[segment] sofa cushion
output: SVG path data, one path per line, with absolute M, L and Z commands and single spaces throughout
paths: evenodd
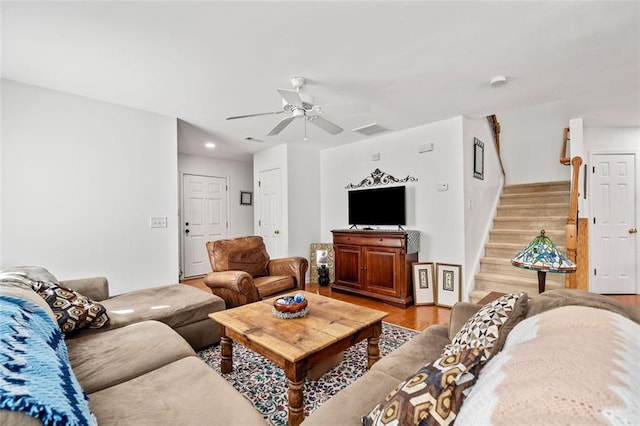
M 0 274 L 0 295 L 5 296 L 9 296 L 27 300 L 38 305 L 56 322 L 56 317 L 48 303 L 43 300 L 41 296 L 36 293 L 32 288 L 31 281 L 23 276 L 10 272 L 1 271 Z
M 371 369 L 384 372 L 396 378 L 401 381 L 416 371 L 430 361 L 439 358 L 444 347 L 450 342 L 446 327 L 439 325 L 432 325 L 405 343 L 399 348 L 386 355 L 373 365 Z
M 61 286 L 55 283 L 43 281 L 32 281 L 32 289 L 41 296 L 49 305 L 53 311 L 57 322 L 61 329 L 65 333 L 70 333 L 85 328 L 100 328 L 105 326 L 109 322 L 109 318 L 103 305 L 88 298 L 70 289 Z
M 515 325 L 523 319 L 526 313 L 527 301 L 526 293 L 519 294 L 506 294 L 487 304 L 480 309 L 469 319 L 443 351 L 443 355 L 450 355 L 466 349 L 481 346 L 485 348 L 481 359 L 485 361 L 495 353 L 500 351 L 509 332 Z
M 66 339 L 70 363 L 79 382 L 87 393 L 95 392 L 131 379 L 185 357 L 196 354 L 187 342 L 167 325 L 156 321 L 145 321 L 120 328 L 107 331 L 103 333 L 94 333 Z
M 527 317 L 534 316 L 548 310 L 558 308 L 564 306 L 579 305 L 608 310 L 619 314 L 629 318 L 631 317 L 629 308 L 611 297 L 582 290 L 572 289 L 555 289 L 543 293 L 535 297 L 530 299 L 527 309 Z
M 165 323 L 173 329 L 208 318 L 209 313 L 225 309 L 225 304 L 222 299 L 210 293 L 185 284 L 173 284 L 169 285 L 134 291 L 112 297 L 102 302 L 111 318 L 109 328 L 117 328 L 137 322 L 148 320 L 155 320 Z
M 258 292 L 258 294 L 261 299 L 292 289 L 296 288 L 294 276 L 262 276 L 264 277 L 259 277 L 254 280 L 254 284 Z
M 17 266 L 8 268 L 2 270 L 2 272 L 10 272 L 19 273 L 23 275 L 27 278 L 33 281 L 41 281 L 55 283 L 59 283 L 58 278 L 45 268 L 40 266 Z
M 465 390 L 469 389 L 475 382 L 480 366 L 482 347 L 466 349 L 461 352 L 439 358 L 421 368 L 398 386 L 362 420 L 363 426 L 383 426 L 391 424 L 414 425 L 422 424 L 439 425 L 447 425 L 453 422 L 460 408 L 465 397 Z
M 246 426 L 267 424 L 264 419 L 245 397 L 238 392 L 223 378 L 217 374 L 201 360 L 195 357 L 187 357 L 118 385 L 90 394 L 90 406 L 102 426 L 117 425 L 155 426 L 160 425 L 241 425 Z
M 362 425 L 361 418 L 388 395 L 390 389 L 394 389 L 401 381 L 383 372 L 373 370 L 368 372 L 317 408 L 311 415 L 304 420 L 303 425 L 308 426 L 349 425 Z
M 475 386 L 466 399 L 458 418 L 459 424 L 531 424 L 536 418 L 540 424 L 638 424 L 640 413 L 638 398 L 640 394 L 640 370 L 638 364 L 640 325 L 620 315 L 606 310 L 580 306 L 567 306 L 544 312 L 519 323 L 509 335 L 502 351 L 494 356 L 484 367 Z

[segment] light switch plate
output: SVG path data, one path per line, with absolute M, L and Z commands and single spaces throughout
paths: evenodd
M 165 216 L 161 217 L 150 217 L 150 228 L 166 228 L 167 226 L 167 218 L 168 217 Z
M 438 183 L 437 186 L 437 191 L 441 192 L 446 191 L 448 191 L 448 183 Z

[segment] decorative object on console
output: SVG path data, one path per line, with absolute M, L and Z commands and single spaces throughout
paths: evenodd
M 240 194 L 240 205 L 252 205 L 253 199 L 253 193 L 249 191 L 241 191 Z
M 329 283 L 335 282 L 335 251 L 332 243 L 312 243 L 310 246 L 310 282 L 319 282 L 319 268 L 322 263 L 325 263 L 329 274 Z M 324 260 L 324 262 L 319 262 L 319 260 Z M 326 253 L 326 256 L 322 255 Z
M 484 179 L 484 143 L 478 139 L 474 137 L 474 178 L 482 180 Z
M 434 270 L 434 264 L 429 262 L 416 262 L 412 263 L 413 271 L 414 305 L 433 305 L 435 302 L 435 289 L 433 276 Z
M 413 182 L 418 180 L 418 178 L 407 175 L 407 177 L 403 179 L 399 179 L 376 168 L 370 175 L 366 177 L 357 184 L 349 184 L 344 188 L 348 189 L 352 189 L 364 187 L 368 187 L 398 183 Z
M 318 282 L 320 286 L 326 286 L 330 284 L 330 281 L 329 270 L 326 264 L 323 264 L 318 267 Z
M 457 302 L 461 301 L 460 281 L 461 273 L 461 265 L 438 263 L 436 267 L 437 286 L 436 291 L 436 305 L 446 307 L 451 307 Z
M 545 289 L 546 272 L 562 273 L 567 273 L 576 272 L 577 266 L 562 253 L 558 249 L 551 239 L 545 235 L 544 229 L 542 229 L 539 236 L 536 237 L 511 260 L 512 265 L 518 267 L 537 271 L 538 275 L 538 287 L 539 293 L 543 293 Z

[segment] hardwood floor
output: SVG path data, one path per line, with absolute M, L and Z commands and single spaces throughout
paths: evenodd
M 449 325 L 450 308 L 439 307 L 435 306 L 411 306 L 405 309 L 392 306 L 374 299 L 333 291 L 328 287 L 324 287 L 320 286 L 316 283 L 307 283 L 306 290 L 318 294 L 336 299 L 387 312 L 388 314 L 384 321 L 404 327 L 420 331 L 433 324 Z M 611 295 L 611 297 L 626 305 L 631 306 L 640 307 L 640 295 Z M 192 279 L 184 280 L 183 283 L 199 288 L 205 291 L 210 291 L 208 287 L 203 283 L 202 278 L 194 278 Z
M 433 324 L 438 324 L 449 325 L 450 308 L 431 306 L 411 306 L 405 309 L 392 306 L 374 299 L 343 293 L 332 291 L 330 287 L 324 287 L 320 286 L 316 283 L 307 283 L 305 290 L 318 294 L 336 299 L 387 312 L 389 314 L 383 321 L 404 327 L 420 331 Z M 195 278 L 182 281 L 186 284 L 191 285 L 206 291 L 210 291 L 208 287 L 202 282 L 202 278 Z

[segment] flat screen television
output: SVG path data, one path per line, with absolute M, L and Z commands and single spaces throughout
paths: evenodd
M 360 190 L 353 190 L 348 192 L 348 219 L 350 225 L 406 225 L 406 211 L 405 186 L 398 186 L 394 187 L 380 188 Z

